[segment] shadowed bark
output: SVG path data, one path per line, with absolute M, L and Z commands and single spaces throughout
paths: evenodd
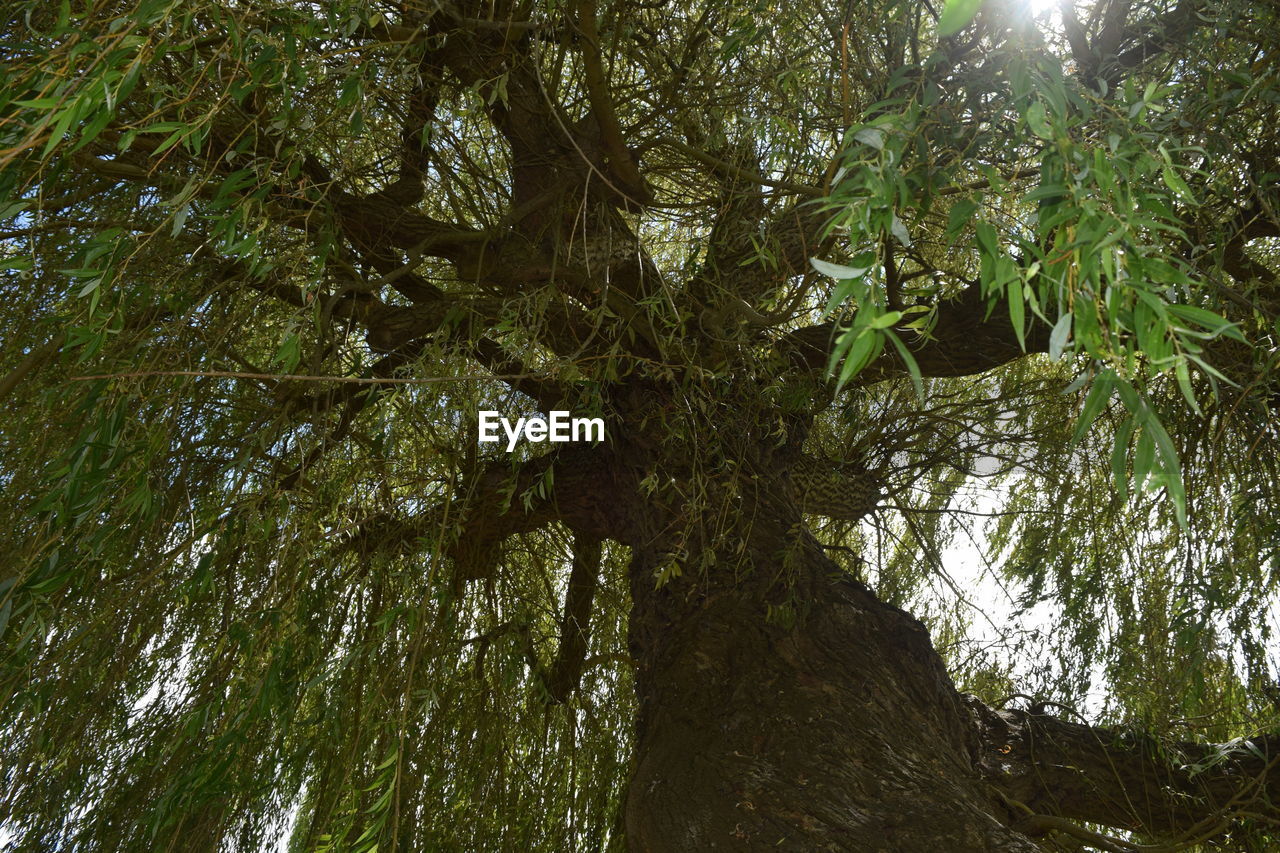
M 1028 711 L 995 711 L 970 699 L 983 743 L 980 764 L 987 781 L 1026 813 L 1017 826 L 1032 834 L 1062 827 L 1053 817 L 1078 820 L 1189 842 L 1218 836 L 1243 815 L 1266 822 L 1280 822 L 1273 797 L 1280 786 L 1280 736 L 1273 734 L 1228 744 L 1158 742 L 1138 731 L 1088 725 Z
M 918 620 L 880 601 L 853 580 L 832 580 L 839 573 L 808 535 L 760 516 L 747 537 L 748 560 L 733 573 L 743 581 L 712 577 L 694 591 L 654 588 L 647 555 L 638 553 L 633 570 L 632 656 L 638 661 L 638 756 L 627 805 L 627 840 L 634 851 L 711 849 L 807 851 L 865 850 L 1033 851 L 1039 848 L 1005 823 L 1003 806 L 982 783 L 973 760 L 980 744 L 967 712 Z M 779 586 L 780 574 L 794 584 L 787 592 Z

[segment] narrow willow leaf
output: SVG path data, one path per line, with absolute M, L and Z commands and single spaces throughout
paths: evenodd
M 1041 138 L 1047 140 L 1052 139 L 1052 129 L 1047 119 L 1046 109 L 1043 103 L 1037 101 L 1029 106 L 1025 116 L 1029 126 L 1034 133 Z
M 1072 446 L 1076 445 L 1105 406 L 1110 399 L 1116 383 L 1114 374 L 1106 372 L 1094 377 L 1090 390 L 1087 395 L 1070 442 Z
M 864 328 L 853 341 L 844 357 L 844 361 L 837 383 L 837 392 L 841 389 L 879 354 L 883 346 L 883 339 L 880 333 Z
M 1155 458 L 1155 443 L 1149 430 L 1143 429 L 1139 434 L 1133 458 L 1133 483 L 1135 489 L 1140 490 L 1147 480 Z
M 1181 319 L 1195 324 L 1209 330 L 1215 335 L 1221 335 L 1245 343 L 1245 339 L 1236 324 L 1230 322 L 1214 312 L 1193 306 L 1177 304 L 1167 304 L 1168 312 Z
M 1190 188 L 1172 166 L 1165 166 L 1162 170 L 1162 177 L 1166 185 L 1185 201 L 1191 204 L 1195 204 L 1195 197 Z
M 962 199 L 954 204 L 948 214 L 948 224 L 946 234 L 948 239 L 954 239 L 970 222 L 974 213 L 978 208 L 978 204 L 970 199 Z
M 815 270 L 823 274 L 838 279 L 858 279 L 866 274 L 869 268 L 856 268 L 830 262 L 816 258 L 809 259 Z
M 869 328 L 878 330 L 885 329 L 894 325 L 902 318 L 904 312 L 898 311 L 890 311 L 875 317 L 867 323 Z
M 1072 314 L 1064 313 L 1058 319 L 1050 335 L 1048 353 L 1051 360 L 1056 361 L 1060 360 L 1069 338 L 1072 326 Z
M 1130 415 L 1122 422 L 1115 435 L 1111 460 L 1111 468 L 1114 486 L 1121 502 L 1128 501 L 1128 488 L 1129 482 L 1127 461 L 1130 442 L 1135 426 L 1134 418 Z
M 1166 484 L 1179 526 L 1185 530 L 1187 524 L 1185 487 L 1182 480 L 1180 459 L 1173 441 L 1158 418 L 1151 412 L 1144 427 L 1151 435 L 1159 452 L 1160 461 L 1166 477 Z
M 894 346 L 908 370 L 918 400 L 924 403 L 925 393 L 921 371 L 913 355 L 904 343 L 892 329 L 886 329 L 884 334 Z
M 877 150 L 883 150 L 885 136 L 884 131 L 877 128 L 865 127 L 854 133 L 854 139 Z
M 939 19 L 937 31 L 939 37 L 948 37 L 953 35 L 969 24 L 976 15 L 982 4 L 982 0 L 948 0 Z
M 910 235 L 905 225 L 898 216 L 894 215 L 891 221 L 890 230 L 894 237 L 904 246 L 910 247 L 912 245 Z
M 1197 415 L 1204 415 L 1195 397 L 1191 384 L 1186 358 L 1179 358 L 1175 366 L 1175 373 L 1180 390 L 1188 404 Z
M 1023 295 L 1022 283 L 1019 277 L 1015 276 L 1008 283 L 1007 291 L 1010 319 L 1021 349 L 1025 351 L 1026 347 L 1025 340 L 1025 303 Z
M 1072 381 L 1061 393 L 1065 396 L 1078 392 L 1089 381 L 1090 375 L 1088 372 L 1080 372 Z

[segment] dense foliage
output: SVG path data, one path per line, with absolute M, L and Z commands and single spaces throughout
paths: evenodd
M 616 499 L 538 467 L 546 445 L 476 445 L 476 411 L 602 413 L 617 444 L 654 442 L 618 426 L 652 421 L 686 454 L 679 478 L 655 468 L 640 487 L 676 520 L 669 557 L 644 584 L 691 585 L 717 568 L 705 555 L 736 506 L 717 485 L 745 432 L 787 440 L 803 417 L 805 452 L 832 467 L 875 471 L 884 499 L 869 520 L 814 511 L 809 525 L 843 569 L 925 620 L 958 685 L 990 703 L 1032 704 L 1184 740 L 1224 742 L 1277 728 L 1280 268 L 1280 12 L 1266 3 L 1108 0 L 1052 10 L 1005 2 L 770 3 L 765 0 L 467 3 L 67 1 L 14 3 L 0 50 L 0 485 L 0 823 L 18 850 L 256 849 L 282 836 L 294 850 L 620 849 L 635 707 L 626 628 L 632 593 L 627 546 L 584 544 L 547 505 Z M 1264 845 L 1280 836 L 1256 794 L 1201 836 Z M 530 520 L 483 541 L 484 524 L 522 509 Z M 971 537 L 980 560 L 957 565 Z

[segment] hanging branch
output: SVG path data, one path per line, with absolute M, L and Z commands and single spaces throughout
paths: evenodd
M 550 701 L 555 704 L 563 703 L 579 686 L 583 672 L 590 638 L 591 617 L 595 594 L 598 587 L 602 553 L 600 540 L 583 534 L 575 534 L 573 541 L 573 560 L 561 619 L 558 652 L 546 678 L 546 685 Z

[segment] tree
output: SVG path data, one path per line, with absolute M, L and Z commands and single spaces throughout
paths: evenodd
M 4 552 L 13 555 L 0 579 L 2 821 L 19 849 L 254 849 L 281 835 L 294 850 L 452 849 L 809 850 L 1264 849 L 1279 839 L 1280 740 L 1271 641 L 1280 568 L 1277 496 L 1280 108 L 1273 4 L 1108 0 L 1044 11 L 1005 2 L 725 3 L 222 3 L 106 0 L 89 5 L 24 2 L 6 24 L 0 107 Z M 989 573 L 1042 615 L 1027 633 L 983 630 L 946 549 L 971 518 L 985 518 Z M 480 410 L 516 417 L 559 410 L 605 419 L 604 442 L 478 444 Z

